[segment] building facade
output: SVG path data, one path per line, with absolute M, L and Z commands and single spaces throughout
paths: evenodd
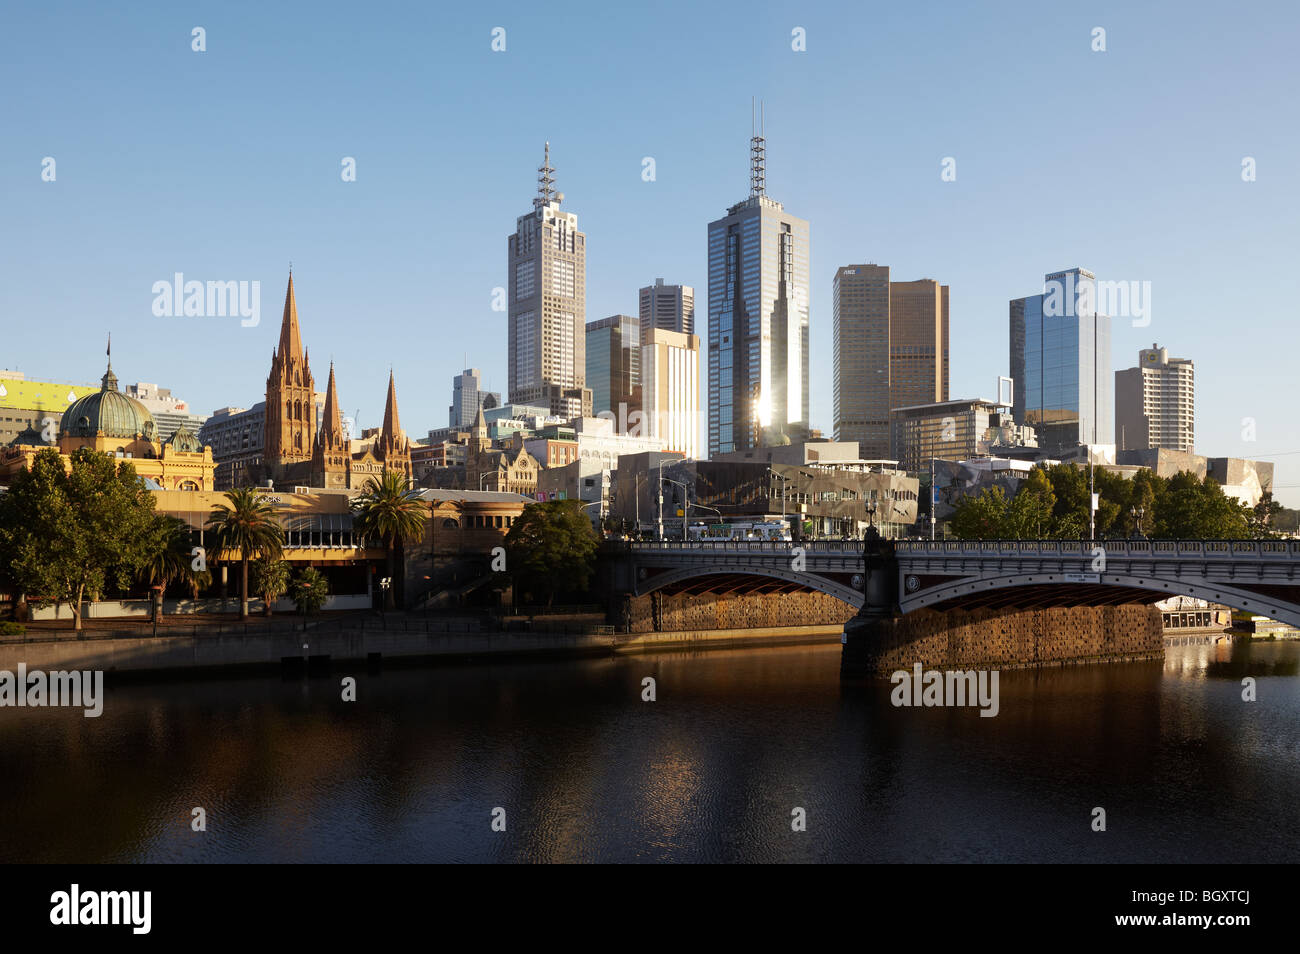
M 751 139 L 751 192 L 747 199 L 730 207 L 725 216 L 708 224 L 709 289 L 708 294 L 708 447 L 710 455 L 782 441 L 784 435 L 806 430 L 809 416 L 808 355 L 810 308 L 810 250 L 809 223 L 786 212 L 783 205 L 765 194 L 765 141 L 761 135 Z
M 174 396 L 169 388 L 163 388 L 151 383 L 139 382 L 134 384 L 125 386 L 124 393 L 143 404 L 150 412 L 155 422 L 160 440 L 166 440 L 183 426 L 196 434 L 206 421 L 205 416 L 193 413 L 186 401 Z
M 516 232 L 508 238 L 508 399 L 511 404 L 537 404 L 566 419 L 591 414 L 591 395 L 585 384 L 585 235 L 578 230 L 577 215 L 560 209 L 563 195 L 554 189 L 554 168 L 550 166 L 548 142 L 544 162 L 538 171 L 538 195 L 533 201 L 533 210 L 517 219 Z
M 481 374 L 479 369 L 471 368 L 454 377 L 452 403 L 449 408 L 449 427 L 455 429 L 467 429 L 473 425 L 480 407 L 486 410 L 498 407 L 501 403 L 500 393 L 484 391 L 481 386 Z
M 1111 318 L 1097 313 L 1096 277 L 1087 270 L 1076 268 L 1046 275 L 1042 294 L 1010 301 L 1010 366 L 1014 387 L 1014 422 L 1034 427 L 1040 447 L 1048 454 L 1062 454 L 1089 445 L 1115 446 L 1114 379 L 1111 369 Z
M 494 447 L 481 409 L 466 446 L 464 472 L 465 489 L 469 491 L 490 491 L 525 495 L 531 497 L 536 493 L 539 463 L 525 448 L 521 439 L 513 441 L 507 449 Z
M 1013 427 L 1010 409 L 990 401 L 976 399 L 948 401 L 893 409 L 891 413 L 891 456 L 903 470 L 915 473 L 928 470 L 932 459 L 964 460 L 989 455 L 993 449 L 1008 438 L 1007 427 Z
M 930 279 L 907 282 L 891 282 L 889 266 L 862 264 L 837 268 L 833 283 L 834 334 L 833 345 L 834 435 L 837 440 L 858 442 L 865 457 L 884 457 L 891 454 L 890 412 L 895 408 L 946 401 L 949 395 L 949 287 Z
M 1152 348 L 1140 350 L 1138 366 L 1115 372 L 1115 435 L 1119 450 L 1163 449 L 1193 452 L 1195 435 L 1195 408 L 1194 363 L 1189 359 L 1170 358 L 1167 349 L 1154 344 Z
M 99 385 L 61 383 L 27 380 L 23 372 L 4 370 L 0 372 L 0 445 L 8 444 L 20 434 L 30 429 L 43 433 L 51 443 L 56 440 L 63 411 L 76 400 L 99 391 Z
M 653 285 L 642 287 L 639 292 L 639 318 L 642 341 L 646 339 L 650 331 L 656 329 L 694 335 L 694 287 L 682 285 L 665 285 L 662 278 L 656 278 Z
M 699 396 L 699 336 L 660 329 L 652 329 L 641 345 L 641 358 L 643 413 L 641 434 L 659 440 L 665 450 L 681 451 L 689 460 L 701 457 L 700 431 L 701 415 Z
M 158 438 L 156 425 L 148 409 L 140 402 L 120 392 L 110 360 L 99 391 L 81 397 L 67 406 L 61 417 L 57 440 L 48 440 L 48 430 L 29 427 L 0 449 L 0 485 L 7 485 L 20 470 L 27 469 L 35 455 L 47 448 L 55 448 L 63 459 L 65 467 L 71 468 L 70 456 L 76 451 L 83 448 L 107 454 L 131 464 L 139 476 L 149 482 L 150 489 L 204 491 L 214 490 L 215 465 L 210 448 L 202 445 L 194 432 L 184 425 L 164 441 Z
M 586 379 L 592 395 L 592 414 L 613 415 L 618 430 L 626 432 L 628 419 L 640 414 L 642 407 L 641 337 L 639 320 L 628 315 L 616 315 L 590 322 L 586 327 Z

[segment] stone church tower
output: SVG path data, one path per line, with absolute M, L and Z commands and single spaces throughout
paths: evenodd
M 312 461 L 315 444 L 315 421 L 314 384 L 309 367 L 308 357 L 301 344 L 292 277 L 290 272 L 278 349 L 273 354 L 271 368 L 267 381 L 263 456 L 268 475 L 278 483 L 286 478 L 288 472 L 294 464 Z
M 345 438 L 341 423 L 333 363 L 331 361 L 322 424 L 314 442 L 311 463 L 311 486 L 327 488 L 347 488 L 350 482 L 351 442 Z
M 383 425 L 373 449 L 374 456 L 383 464 L 384 472 L 398 472 L 403 474 L 409 482 L 412 478 L 412 468 L 409 440 L 400 427 L 395 390 L 395 381 L 391 369 Z

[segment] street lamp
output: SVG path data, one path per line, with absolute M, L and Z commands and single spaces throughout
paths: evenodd
M 1145 512 L 1145 508 L 1141 506 L 1130 507 L 1130 511 L 1134 521 L 1134 535 L 1135 539 L 1143 539 L 1142 530 L 1142 522 Z
M 386 620 L 386 607 L 388 592 L 392 584 L 392 577 L 384 577 L 379 580 L 381 591 L 381 618 Z
M 480 486 L 480 491 L 483 491 L 483 484 L 484 480 L 495 475 L 491 472 L 487 472 L 479 476 L 481 477 L 479 478 Z

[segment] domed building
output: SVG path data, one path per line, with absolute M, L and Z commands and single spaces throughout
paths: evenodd
M 130 460 L 138 475 L 162 489 L 202 491 L 214 489 L 214 464 L 210 447 L 202 447 L 189 429 L 181 428 L 165 443 L 157 441 L 157 427 L 148 409 L 140 402 L 120 392 L 117 379 L 112 370 L 111 356 L 100 390 L 77 399 L 63 412 L 57 445 L 65 460 L 78 448 L 87 448 Z M 30 427 L 0 452 L 0 483 L 7 483 L 17 470 L 25 468 L 37 452 L 51 444 L 38 432 Z
M 133 457 L 153 458 L 157 456 L 155 441 L 156 428 L 152 416 L 142 403 L 120 392 L 110 361 L 106 373 L 101 380 L 101 391 L 81 397 L 70 405 L 62 415 L 59 443 L 65 453 L 83 446 Z

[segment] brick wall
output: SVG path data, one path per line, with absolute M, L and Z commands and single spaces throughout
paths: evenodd
M 1058 607 L 1024 610 L 999 610 L 985 609 L 938 611 L 922 609 L 895 619 L 879 620 L 849 627 L 844 659 L 844 671 L 888 673 L 920 663 L 926 668 L 1011 668 L 1078 662 L 1159 657 L 1163 654 L 1163 630 L 1161 614 L 1154 605 L 1128 604 L 1103 607 Z
M 761 629 L 787 626 L 843 623 L 854 615 L 855 609 L 835 597 L 815 592 L 801 592 L 781 594 L 667 594 L 657 591 L 643 596 L 627 598 L 621 622 L 633 633 L 691 631 L 751 628 Z

